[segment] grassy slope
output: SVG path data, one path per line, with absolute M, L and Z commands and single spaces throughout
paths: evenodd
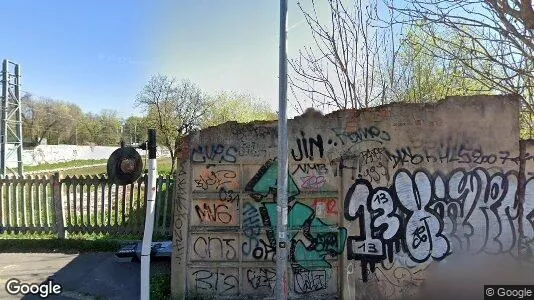
M 106 165 L 101 165 L 107 162 L 107 160 L 92 160 L 90 161 L 74 161 L 70 162 L 53 164 L 49 164 L 46 168 L 42 165 L 33 167 L 26 167 L 24 171 L 29 172 L 39 171 L 31 174 L 40 176 L 45 175 L 49 175 L 55 172 L 49 170 L 62 169 L 66 169 L 58 172 L 64 177 L 68 175 L 70 176 L 95 175 L 106 175 Z M 166 174 L 170 173 L 171 166 L 171 162 L 170 158 L 165 157 L 165 158 L 158 158 L 158 174 Z M 32 168 L 40 167 L 43 166 L 43 168 L 31 169 Z M 147 167 L 144 161 L 143 162 L 145 169 Z M 78 168 L 68 169 L 73 167 L 77 167 Z M 81 166 L 87 166 L 85 167 L 79 167 Z

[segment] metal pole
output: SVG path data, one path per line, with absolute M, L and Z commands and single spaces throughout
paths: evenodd
M 7 123 L 8 101 L 8 84 L 9 86 L 8 77 L 8 69 L 9 63 L 8 59 L 3 61 L 2 86 L 2 99 L 1 116 L 0 143 L 1 144 L 0 149 L 1 154 L 0 161 L 0 171 L 2 176 L 6 175 L 7 157 Z
M 148 191 L 147 198 L 146 211 L 145 226 L 142 245 L 141 256 L 141 289 L 140 300 L 150 300 L 150 259 L 152 240 L 154 221 L 156 190 L 157 171 L 156 148 L 156 131 L 153 129 L 148 129 L 148 140 L 147 147 L 149 159 L 148 162 L 148 174 L 147 187 Z
M 277 299 L 287 299 L 288 294 L 287 253 L 288 242 L 287 238 L 288 202 L 288 140 L 286 108 L 287 108 L 287 60 L 286 47 L 287 5 L 287 0 L 280 0 L 280 34 L 279 57 L 279 104 L 278 127 L 278 171 L 277 194 L 277 229 L 278 233 L 277 238 L 277 248 L 276 252 L 277 256 L 276 267 L 276 289 Z
M 16 63 L 15 68 L 15 81 L 14 92 L 17 104 L 18 111 L 16 117 L 16 121 L 18 140 L 19 143 L 17 147 L 17 158 L 18 164 L 17 164 L 19 176 L 23 176 L 23 163 L 22 159 L 23 147 L 22 121 L 22 108 L 20 92 L 21 83 L 20 82 L 20 65 Z M 59 135 L 58 138 L 59 140 Z

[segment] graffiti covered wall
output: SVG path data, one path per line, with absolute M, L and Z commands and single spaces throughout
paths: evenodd
M 499 254 L 531 262 L 534 233 L 534 173 L 534 163 L 527 159 L 530 145 L 523 144 L 525 151 L 520 151 L 518 118 L 519 106 L 517 99 L 498 96 L 449 98 L 436 105 L 394 104 L 372 109 L 339 111 L 326 115 L 310 112 L 289 121 L 289 196 L 288 225 L 291 242 L 289 246 L 289 281 L 284 285 L 291 297 L 356 299 L 372 295 L 376 298 L 394 298 L 417 295 L 421 285 L 432 271 L 430 267 L 457 254 L 478 255 Z M 173 247 L 173 294 L 210 294 L 229 298 L 241 296 L 270 297 L 274 295 L 276 277 L 275 266 L 276 248 L 277 122 L 259 122 L 243 125 L 231 122 L 190 135 L 184 142 L 181 166 L 177 181 Z M 526 194 L 524 205 L 517 195 Z

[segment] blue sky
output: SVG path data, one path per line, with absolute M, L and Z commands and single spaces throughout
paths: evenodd
M 226 90 L 248 92 L 270 104 L 273 109 L 277 109 L 278 97 L 278 40 L 279 2 L 272 0 L 206 0 L 184 1 L 160 0 L 151 1 L 103 0 L 4 1 L 0 15 L 10 35 L 5 34 L 0 42 L 0 58 L 11 60 L 21 65 L 23 90 L 36 95 L 76 103 L 85 111 L 98 112 L 103 109 L 114 109 L 123 117 L 138 113 L 133 102 L 137 93 L 152 74 L 163 73 L 180 79 L 187 78 L 195 82 L 208 93 Z M 303 44 L 306 28 L 295 1 L 290 0 L 288 23 L 290 29 L 288 39 L 289 55 L 294 55 Z

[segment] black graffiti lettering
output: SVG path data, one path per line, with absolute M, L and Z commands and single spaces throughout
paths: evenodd
M 412 234 L 413 236 L 412 248 L 417 249 L 419 246 L 421 242 L 426 242 L 428 239 L 428 237 L 426 233 L 426 229 L 425 226 L 419 226 L 421 227 L 417 227 Z
M 513 159 L 509 158 L 509 152 L 504 151 L 498 152 L 502 155 L 499 157 L 493 153 L 485 153 L 480 149 L 470 149 L 462 145 L 458 146 L 450 146 L 438 148 L 423 148 L 420 153 L 413 150 L 409 147 L 402 148 L 391 151 L 385 150 L 385 155 L 389 161 L 393 162 L 393 168 L 401 167 L 407 164 L 418 165 L 423 162 L 432 163 L 447 163 L 470 164 L 475 164 L 482 165 L 487 164 L 492 165 L 497 163 L 500 158 L 502 164 L 509 160 L 510 160 L 518 164 L 518 158 Z
M 388 197 L 387 199 L 386 194 L 382 193 L 378 193 L 374 199 L 374 201 L 380 204 L 384 204 L 384 203 L 388 202 Z
M 240 197 L 239 193 L 235 192 L 232 190 L 228 190 L 224 187 L 221 187 L 219 190 L 219 200 L 229 202 L 238 201 Z
M 196 290 L 213 290 L 214 287 L 210 281 L 208 281 L 213 275 L 213 273 L 209 271 L 205 270 L 194 271 L 193 275 L 195 278 L 195 286 Z
M 207 270 L 199 270 L 192 273 L 194 280 L 194 286 L 196 291 L 203 290 L 209 291 L 221 295 L 230 295 L 237 294 L 238 292 L 239 281 L 237 276 L 229 274 L 226 274 L 216 270 L 215 271 Z
M 224 278 L 224 286 L 225 286 L 224 290 L 222 290 L 221 294 L 228 294 L 232 291 L 235 290 L 237 291 L 239 283 L 239 282 L 236 276 L 230 275 L 225 277 Z
M 237 149 L 232 146 L 226 147 L 220 144 L 214 144 L 210 146 L 206 145 L 192 148 L 191 159 L 192 162 L 197 162 L 204 163 L 208 161 L 211 162 L 217 162 L 219 163 L 224 162 L 235 163 L 236 161 Z
M 324 270 L 311 270 L 309 271 L 302 271 L 294 272 L 294 291 L 299 294 L 304 294 L 318 291 L 323 290 L 327 288 L 326 273 Z
M 381 139 L 385 141 L 390 141 L 391 139 L 391 137 L 389 133 L 385 131 L 382 131 L 380 136 L 380 140 Z
M 323 175 L 327 174 L 328 170 L 325 163 L 324 164 L 302 163 L 304 164 L 297 164 L 295 168 L 291 174 L 292 175 L 300 171 L 301 172 L 305 174 L 310 174 L 312 170 L 314 171 L 315 175 Z
M 365 165 L 374 163 L 382 160 L 382 155 L 383 149 L 381 148 L 374 148 L 372 149 L 367 149 L 361 152 L 360 153 L 358 159 L 358 165 L 361 167 Z
M 276 254 L 276 249 L 275 244 L 267 243 L 262 239 L 259 239 L 260 245 L 259 245 L 253 250 L 252 254 L 255 259 L 272 260 L 274 260 L 274 258 Z
M 335 233 L 317 233 L 315 238 L 313 240 L 313 247 L 315 251 L 324 251 L 331 252 L 335 255 L 338 250 L 338 235 Z
M 259 245 L 259 241 L 258 241 L 257 237 L 253 236 L 249 236 L 248 239 L 248 241 L 244 241 L 241 248 L 243 255 L 247 256 L 251 254 L 252 251 L 256 249 Z
M 378 249 L 377 251 L 376 246 L 374 243 L 363 243 L 363 244 L 357 247 L 357 249 L 361 250 L 362 252 L 367 253 L 373 254 L 378 253 Z
M 458 153 L 458 156 L 462 159 L 458 161 L 460 162 L 458 163 L 464 163 L 468 164 L 472 162 L 472 159 L 470 154 L 468 150 L 467 150 L 462 147 L 461 148 Z
M 391 151 L 386 150 L 385 153 L 389 160 L 393 162 L 393 168 L 395 168 L 400 165 L 401 166 L 402 166 L 407 163 L 409 163 L 409 161 L 405 152 L 402 151 L 404 150 L 397 150 L 396 149 L 395 154 L 390 152 Z
M 351 132 L 346 132 L 340 129 L 332 128 L 332 130 L 336 135 L 342 142 L 344 145 L 344 139 L 346 139 L 353 143 L 358 143 L 362 142 L 371 141 L 382 143 L 385 141 L 391 141 L 391 136 L 387 131 L 381 130 L 375 126 L 372 126 L 364 128 L 360 128 L 355 131 Z
M 212 260 L 213 259 L 221 259 L 232 260 L 236 259 L 237 255 L 236 249 L 233 244 L 235 244 L 236 240 L 235 238 L 229 238 L 207 237 L 200 236 L 196 238 L 193 244 L 193 251 L 199 258 Z
M 302 150 L 301 145 L 301 140 L 299 139 L 297 139 L 297 143 L 299 154 L 298 158 L 295 154 L 295 150 L 293 149 L 291 149 L 291 153 L 294 160 L 297 161 L 301 161 L 303 158 Z
M 361 261 L 363 281 L 367 280 L 370 273 L 374 272 L 375 265 L 388 259 L 390 264 L 395 252 L 403 251 L 412 262 L 421 263 L 430 259 L 441 260 L 450 254 L 452 249 L 473 254 L 482 253 L 495 254 L 508 253 L 513 256 L 520 255 L 532 256 L 531 244 L 517 235 L 519 218 L 517 203 L 518 177 L 516 170 L 505 173 L 491 172 L 484 168 L 479 167 L 469 171 L 459 168 L 446 175 L 441 173 L 431 174 L 421 169 L 413 173 L 402 169 L 397 171 L 391 187 L 372 189 L 369 180 L 357 179 L 354 185 L 350 187 L 345 199 L 344 206 L 346 221 L 359 221 L 360 235 L 347 237 L 347 259 Z M 534 210 L 530 206 L 526 214 L 528 221 L 523 223 L 530 240 L 534 234 Z M 496 156 L 487 155 L 480 151 L 474 151 L 473 164 L 476 158 L 480 163 L 493 163 L 497 161 Z M 534 194 L 534 179 L 528 179 L 525 189 L 528 195 Z M 397 206 L 402 215 L 396 214 Z M 521 254 L 512 249 L 519 249 Z
M 323 145 L 323 141 L 321 135 L 317 135 L 317 137 L 318 138 L 314 139 L 310 137 L 309 139 L 310 155 L 310 159 L 313 159 L 314 155 L 314 148 L 318 148 L 317 149 L 319 152 L 319 157 L 322 158 L 323 158 L 323 154 L 324 150 Z
M 314 149 L 316 148 L 318 152 L 320 158 L 323 158 L 324 153 L 324 149 L 323 140 L 321 135 L 317 135 L 315 139 L 311 137 L 306 139 L 305 135 L 303 131 L 301 131 L 301 137 L 296 140 L 297 145 L 298 149 L 298 156 L 295 150 L 291 149 L 292 158 L 296 161 L 300 161 L 305 158 L 312 160 L 314 159 Z
M 247 270 L 247 279 L 250 284 L 254 289 L 258 289 L 264 287 L 270 289 L 274 289 L 276 281 L 276 272 L 274 269 L 266 268 L 261 268 L 257 269 L 251 269 Z
M 217 171 L 212 171 L 207 174 L 201 174 L 198 178 L 194 180 L 198 187 L 202 188 L 203 190 L 207 190 L 211 186 L 215 187 L 217 190 L 226 184 L 230 184 L 235 183 L 235 179 L 237 176 L 236 172 L 232 170 L 219 170 Z
M 183 161 L 179 167 L 178 175 L 177 176 L 175 185 L 176 191 L 176 196 L 174 216 L 173 242 L 174 255 L 175 259 L 177 259 L 180 265 L 184 256 L 185 245 L 183 243 L 183 237 L 184 223 L 186 223 L 187 218 L 187 214 L 185 191 L 185 178 L 186 174 Z
M 220 204 L 214 203 L 212 204 L 204 203 L 200 205 L 195 205 L 195 210 L 200 220 L 204 222 L 219 222 L 225 224 L 229 224 L 232 220 L 232 216 L 229 211 L 229 207 L 225 204 Z

